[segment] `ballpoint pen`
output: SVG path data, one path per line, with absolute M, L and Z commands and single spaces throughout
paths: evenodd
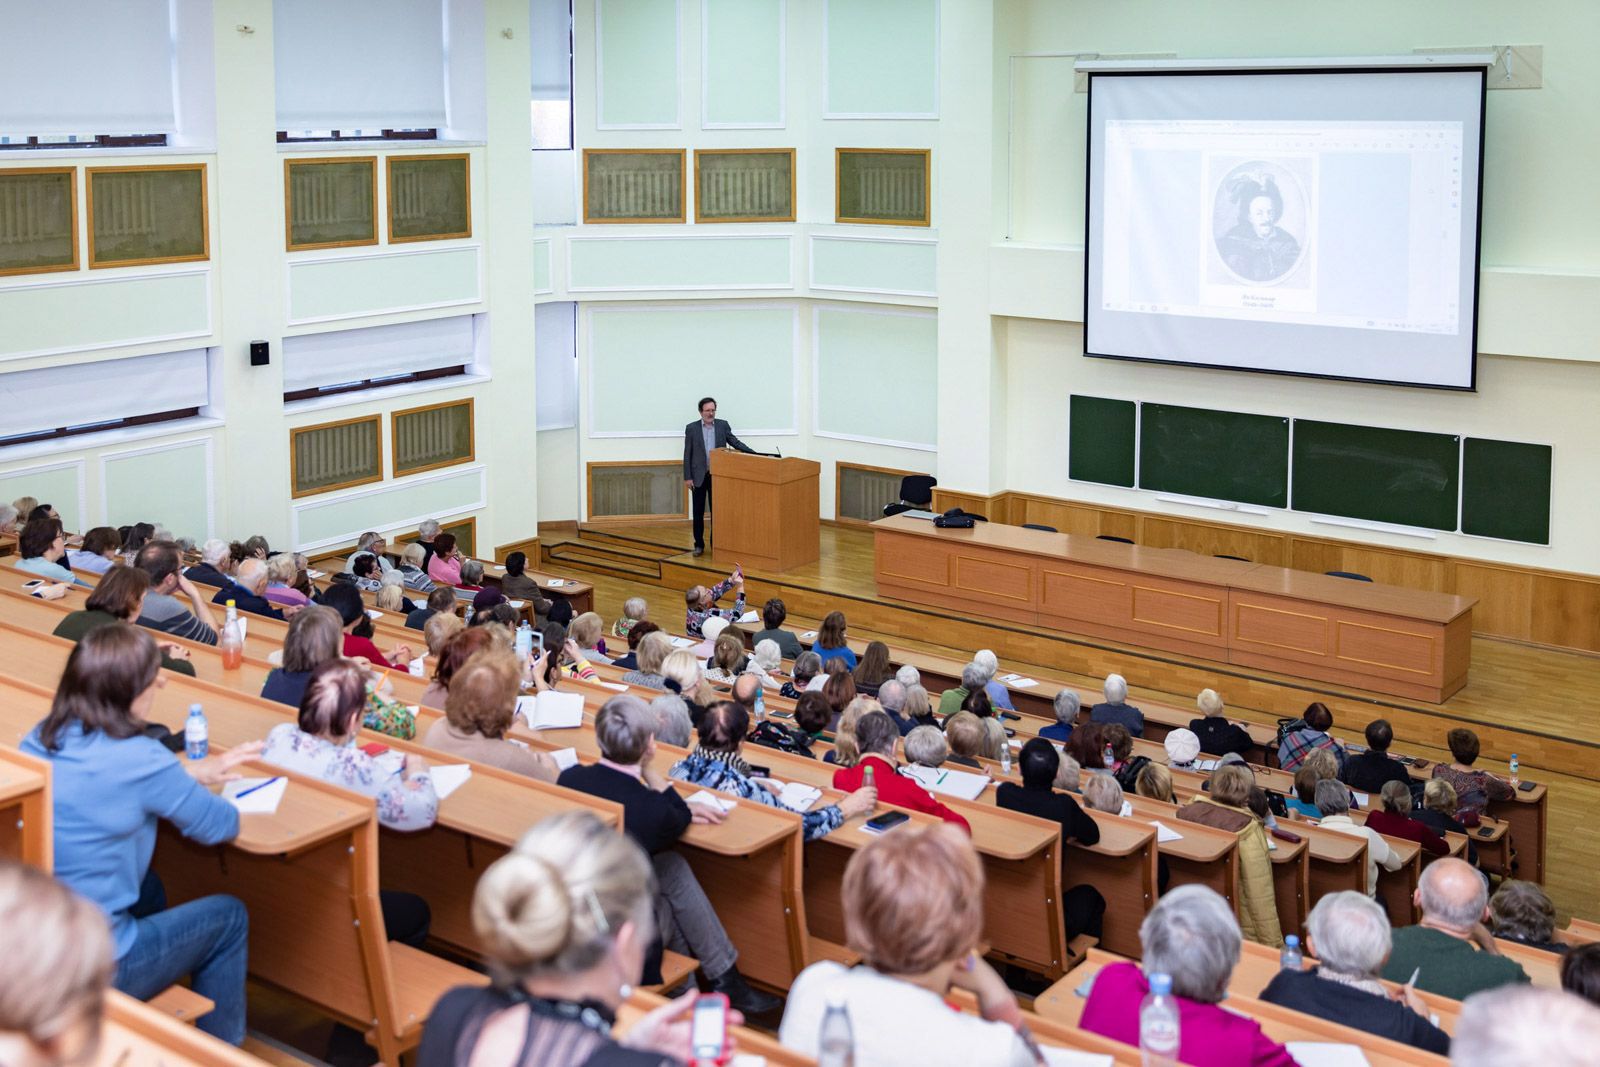
M 281 780 L 281 776 L 274 776 L 261 783 L 243 790 L 234 795 L 234 799 L 239 800 L 255 792 L 265 788 Z

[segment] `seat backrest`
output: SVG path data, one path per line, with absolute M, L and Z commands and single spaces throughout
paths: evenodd
M 889 503 L 884 505 L 882 514 L 887 517 L 903 513 L 914 509 L 912 505 L 904 503 Z
M 1133 540 L 1128 538 L 1112 535 L 1101 534 L 1096 536 L 1098 539 L 1127 544 L 1132 545 L 1136 543 Z
M 1022 528 L 1042 531 L 1047 532 L 1059 532 L 1055 527 L 1043 524 L 1027 523 L 1023 523 Z
M 1366 582 L 1370 582 L 1374 581 L 1370 577 L 1354 572 L 1336 570 L 1325 572 L 1328 576 Z
M 932 490 L 937 484 L 935 477 L 924 475 L 908 475 L 903 478 L 900 487 L 900 501 L 917 507 L 928 507 L 932 501 Z
M 1224 554 L 1219 553 L 1214 555 L 1214 558 L 1224 559 L 1245 562 L 1252 562 L 1247 558 L 1234 555 Z

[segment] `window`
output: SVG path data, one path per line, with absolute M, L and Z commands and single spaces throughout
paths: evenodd
M 365 484 L 382 480 L 381 417 L 377 414 L 365 417 L 296 428 L 290 431 L 292 497 L 296 498 Z
M 695 219 L 697 223 L 770 221 L 792 223 L 795 219 L 794 149 L 733 149 L 695 152 Z
M 571 150 L 573 145 L 572 66 L 572 17 L 570 0 L 532 0 L 530 7 L 530 34 L 532 57 L 531 119 L 533 148 L 537 150 Z
M 840 148 L 836 150 L 836 221 L 840 223 L 859 223 L 930 226 L 930 150 L 904 150 Z
M 285 159 L 285 200 L 286 246 L 289 251 L 377 244 L 376 157 L 367 156 Z
M 471 237 L 470 158 L 465 154 L 446 155 L 390 156 L 387 160 L 387 200 L 390 243 Z
M 283 340 L 284 401 L 295 401 L 415 382 L 437 380 L 465 374 L 473 364 L 476 347 L 475 316 L 470 315 L 288 337 Z
M 89 266 L 99 268 L 206 260 L 208 256 L 207 179 L 205 163 L 87 168 L 86 179 L 89 226 Z
M 397 478 L 443 467 L 472 462 L 475 456 L 473 399 L 468 399 L 396 411 L 391 413 L 391 443 L 393 451 L 392 475 Z
M 584 149 L 583 202 L 584 223 L 683 223 L 685 219 L 685 151 L 678 149 Z
M 78 264 L 76 193 L 76 168 L 66 167 L 0 170 L 0 275 L 36 273 L 77 269 Z
M 277 131 L 363 131 L 439 129 L 446 127 L 446 14 L 443 0 L 386 0 L 382 3 L 329 3 L 324 0 L 272 0 Z
M 0 374 L 0 447 L 98 432 L 105 430 L 196 417 L 208 402 L 208 356 L 204 348 L 145 356 L 81 363 Z
M 354 142 L 408 140 L 432 140 L 438 138 L 438 130 L 434 128 L 408 129 L 393 129 L 385 128 L 376 130 L 351 129 L 345 130 L 333 129 L 279 130 L 276 137 L 277 143 L 284 144 L 330 142 Z
M 109 135 L 50 133 L 39 135 L 0 134 L 0 150 L 69 149 L 85 148 L 162 147 L 168 145 L 168 135 L 162 134 Z

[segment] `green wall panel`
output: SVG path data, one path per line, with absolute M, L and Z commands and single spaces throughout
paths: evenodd
M 571 239 L 568 244 L 569 291 L 640 290 L 690 290 L 792 287 L 790 239 L 786 236 L 767 237 L 700 237 Z
M 815 315 L 815 432 L 821 435 L 863 439 L 929 449 L 936 447 L 938 374 L 937 321 L 935 313 L 881 313 L 850 309 L 822 308 Z
M 353 494 L 295 504 L 297 548 L 312 548 L 354 540 L 363 530 L 395 528 L 398 524 L 412 525 L 424 519 L 457 516 L 483 507 L 483 472 L 480 467 L 442 477 L 395 485 L 375 491 L 357 491 Z
M 788 307 L 713 307 L 620 309 L 595 306 L 589 313 L 589 422 L 592 436 L 677 436 L 696 415 L 696 402 L 706 393 L 717 397 L 720 417 L 727 419 L 742 438 L 759 430 L 795 433 L 795 309 Z
M 66 530 L 79 532 L 86 528 L 88 517 L 82 514 L 79 507 L 80 483 L 80 468 L 75 464 L 50 470 L 24 469 L 0 474 L 0 502 L 8 503 L 26 495 L 35 497 L 42 503 L 52 504 L 60 515 Z
M 209 309 L 210 275 L 208 269 L 194 272 L 0 289 L 0 357 L 42 352 L 72 351 L 161 339 L 209 336 L 212 330 Z
M 678 0 L 595 0 L 600 74 L 597 86 L 597 118 L 599 126 L 675 126 L 679 125 L 678 44 Z
M 811 245 L 811 283 L 813 287 L 896 294 L 935 296 L 937 287 L 937 247 L 935 243 L 906 243 L 878 240 L 833 238 L 813 238 Z
M 536 292 L 543 293 L 553 291 L 552 243 L 548 239 L 534 242 L 534 288 Z
M 200 542 L 211 535 L 207 504 L 211 490 L 207 459 L 207 442 L 197 441 L 183 445 L 104 456 L 102 463 L 103 492 L 106 503 L 105 525 L 118 526 L 147 520 L 165 526 L 177 536 L 189 536 Z
M 482 299 L 478 248 L 457 247 L 417 253 L 353 256 L 334 259 L 291 261 L 289 271 L 289 317 L 291 324 L 410 310 L 476 303 Z
M 826 112 L 831 115 L 935 116 L 938 110 L 938 0 L 827 0 L 827 29 Z
M 703 123 L 712 126 L 781 126 L 784 121 L 784 0 L 704 0 Z

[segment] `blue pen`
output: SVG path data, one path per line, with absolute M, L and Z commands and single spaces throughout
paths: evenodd
M 948 772 L 943 772 L 936 781 L 935 785 L 940 784 L 944 781 L 948 774 Z
M 241 791 L 234 796 L 235 801 L 241 799 L 257 791 L 265 788 L 279 781 L 281 777 L 272 777 L 257 785 Z

